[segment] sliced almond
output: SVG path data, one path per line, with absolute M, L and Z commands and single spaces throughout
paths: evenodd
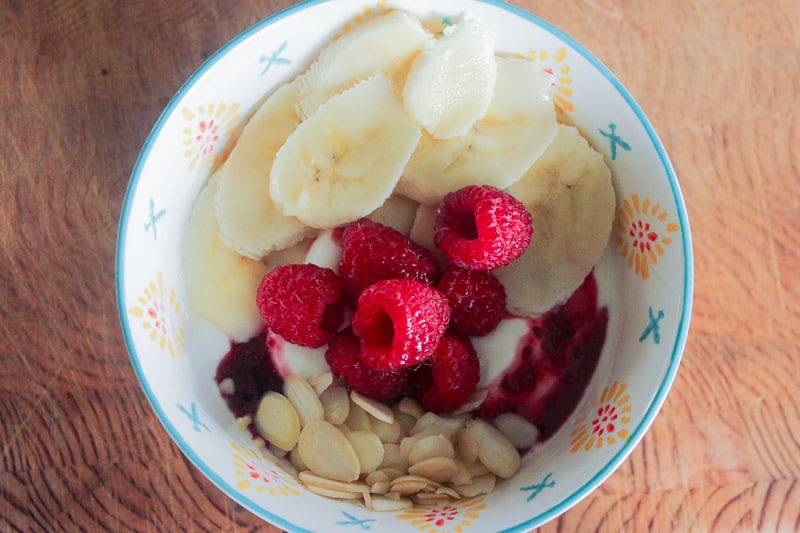
M 413 435 L 400 439 L 400 451 L 401 457 L 406 464 L 410 464 L 410 452 L 416 442 L 424 438 L 431 436 L 442 436 L 438 429 L 432 427 Z
M 257 437 L 251 440 L 255 448 L 261 451 L 265 451 L 269 449 L 268 443 L 262 438 L 261 437 Z
M 371 416 L 388 424 L 392 424 L 394 421 L 394 413 L 391 408 L 384 404 L 361 394 L 354 390 L 352 390 L 350 394 L 351 401 L 366 411 Z
M 298 479 L 306 485 L 312 485 L 328 489 L 356 493 L 368 492 L 369 487 L 366 483 L 360 482 L 346 482 L 334 480 L 320 476 L 308 470 L 299 472 Z
M 395 407 L 395 419 L 397 420 L 401 427 L 403 435 L 408 435 L 411 431 L 416 423 L 417 419 L 409 414 L 400 411 L 398 407 Z
M 442 486 L 435 489 L 435 494 L 443 494 L 451 497 L 455 499 L 460 499 L 460 494 L 454 489 L 446 486 Z
M 478 477 L 490 473 L 489 469 L 482 463 L 479 461 L 469 464 L 465 465 L 467 471 L 469 475 L 473 478 Z
M 428 505 L 436 505 L 444 503 L 448 503 L 450 499 L 447 495 L 443 494 L 431 493 L 420 492 L 412 497 L 412 500 L 416 503 L 423 506 Z
M 389 512 L 409 509 L 413 507 L 413 503 L 410 499 L 404 498 L 394 499 L 383 496 L 373 496 L 371 502 L 372 510 L 379 512 Z
M 457 447 L 458 455 L 465 464 L 470 464 L 476 462 L 478 455 L 478 444 L 471 430 L 469 425 L 467 425 L 459 431 L 457 435 Z
M 384 456 L 384 446 L 378 436 L 371 432 L 365 431 L 353 431 L 345 435 L 350 442 L 354 449 L 359 460 L 361 474 L 367 474 L 375 470 L 382 463 Z
M 398 443 L 403 434 L 403 430 L 398 420 L 395 418 L 392 423 L 387 423 L 376 418 L 370 418 L 370 425 L 372 432 L 378 436 L 382 442 L 391 443 Z
M 428 487 L 428 483 L 424 481 L 401 481 L 397 482 L 392 482 L 390 491 L 405 495 L 410 495 L 415 494 Z
M 250 415 L 244 415 L 244 416 L 236 418 L 235 421 L 236 426 L 242 430 L 247 429 L 250 424 L 253 423 L 253 417 Z
M 302 459 L 299 452 L 299 449 L 296 445 L 291 451 L 289 455 L 290 461 L 297 470 L 301 472 L 308 469 L 308 467 Z
M 402 412 L 411 416 L 417 419 L 421 417 L 425 414 L 425 410 L 413 399 L 408 397 L 404 397 L 398 404 L 398 409 Z
M 390 467 L 384 468 L 383 467 L 378 471 L 384 473 L 387 477 L 389 481 L 391 481 L 407 474 L 402 470 Z M 386 448 L 387 445 L 383 446 Z
M 220 393 L 227 395 L 231 395 L 235 394 L 235 383 L 233 379 L 228 377 L 220 381 L 218 385 L 218 390 L 219 388 Z
M 432 435 L 417 440 L 412 444 L 408 457 L 408 463 L 412 465 L 434 457 L 446 457 L 450 459 L 454 458 L 455 454 L 453 446 L 449 440 L 441 435 Z
M 452 458 L 444 457 L 433 457 L 411 465 L 408 470 L 410 475 L 418 475 L 429 479 L 438 483 L 444 483 L 449 481 L 458 473 L 458 468 L 455 462 Z
M 371 486 L 376 483 L 381 482 L 388 482 L 390 479 L 388 475 L 382 470 L 376 470 L 371 472 L 365 477 L 364 482 Z
M 368 412 L 351 400 L 349 406 L 349 412 L 345 423 L 352 431 L 369 431 L 371 430 Z
M 316 392 L 304 378 L 296 374 L 292 374 L 285 378 L 283 388 L 284 394 L 294 406 L 300 419 L 301 427 L 304 427 L 310 420 L 320 420 L 324 419 L 324 413 L 322 405 Z
M 478 444 L 478 458 L 490 471 L 499 477 L 507 479 L 514 475 L 519 469 L 521 465 L 521 459 L 515 447 L 498 429 L 481 419 L 471 419 L 468 424 Z
M 471 396 L 458 408 L 452 412 L 452 416 L 456 416 L 472 412 L 478 408 L 484 401 L 488 395 L 489 389 L 485 388 L 483 389 L 479 389 L 473 392 Z
M 516 448 L 523 449 L 530 448 L 535 443 L 539 436 L 539 431 L 537 427 L 525 418 L 515 413 L 508 412 L 495 417 L 494 424 L 508 439 Z
M 273 456 L 279 459 L 285 457 L 289 452 L 278 447 L 272 444 L 269 444 L 266 448 L 269 452 L 273 454 Z
M 461 485 L 468 484 L 472 482 L 472 477 L 464 464 L 461 460 L 457 459 L 456 458 L 455 462 L 458 469 L 457 473 L 451 478 L 451 483 L 457 485 Z
M 298 440 L 299 452 L 303 460 L 312 472 L 323 477 L 343 481 L 355 481 L 360 475 L 360 464 L 354 449 L 345 435 L 333 425 L 323 420 L 311 420 L 303 429 Z
M 352 499 L 356 498 L 361 499 L 363 493 L 355 493 L 324 488 L 313 485 L 305 485 L 307 490 L 313 493 L 330 498 L 339 499 Z
M 443 417 L 431 412 L 426 412 L 423 416 L 419 418 L 414 428 L 412 429 L 411 434 L 414 435 L 431 428 L 435 428 L 439 433 L 451 440 L 465 424 L 465 419 L 460 417 Z
M 496 476 L 490 472 L 481 476 L 474 478 L 472 483 L 465 485 L 457 485 L 454 487 L 457 492 L 463 496 L 469 498 L 477 496 L 481 494 L 490 494 L 494 489 L 496 481 Z
M 383 460 L 379 466 L 382 469 L 393 468 L 405 472 L 407 469 L 407 463 L 402 458 L 400 454 L 400 448 L 397 444 L 385 443 L 384 446 L 384 456 Z
M 346 389 L 337 385 L 332 385 L 326 389 L 320 394 L 319 399 L 323 409 L 324 415 L 324 419 L 334 425 L 338 426 L 345 423 L 349 414 L 350 406 L 349 396 Z
M 259 434 L 270 443 L 283 450 L 291 450 L 297 442 L 300 434 L 300 423 L 298 415 L 292 403 L 283 395 L 274 391 L 269 391 L 261 398 L 255 415 L 255 424 Z
M 332 385 L 333 381 L 333 376 L 331 372 L 325 372 L 325 373 L 310 377 L 307 381 L 314 389 L 317 395 L 321 395 L 328 387 Z
M 389 481 L 380 481 L 373 483 L 370 487 L 370 492 L 374 494 L 378 494 L 382 495 L 388 493 L 391 485 Z

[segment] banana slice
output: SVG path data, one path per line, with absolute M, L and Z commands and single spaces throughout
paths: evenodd
M 470 130 L 461 137 L 445 140 L 436 140 L 425 132 L 405 169 L 397 191 L 425 205 L 437 205 L 446 193 L 468 185 L 485 184 L 504 189 L 514 184 L 542 154 L 555 136 L 557 125 L 555 113 L 549 94 L 550 77 L 540 66 L 524 59 L 496 57 L 498 72 L 496 85 L 492 100 L 484 118 L 474 124 Z
M 380 207 L 368 215 L 368 218 L 383 225 L 388 226 L 407 236 L 408 236 L 412 228 L 419 204 L 413 200 L 399 195 L 392 195 Z
M 224 244 L 219 237 L 218 225 L 214 209 L 213 200 L 217 185 L 216 176 L 212 178 L 197 198 L 190 216 L 186 232 L 184 264 L 184 275 L 188 306 L 194 313 L 215 325 L 227 336 L 237 341 L 244 341 L 252 337 L 264 326 L 256 306 L 255 297 L 258 286 L 269 267 L 263 263 L 246 258 Z
M 216 214 L 220 227 L 220 237 L 227 245 L 243 255 L 252 259 L 260 259 L 273 250 L 289 247 L 309 234 L 308 229 L 295 218 L 283 215 L 273 203 L 269 194 L 269 174 L 277 151 L 300 122 L 295 111 L 294 88 L 290 85 L 284 85 L 265 100 L 244 128 L 238 141 L 227 160 L 216 173 L 217 189 L 214 199 Z
M 615 194 L 611 179 L 611 173 L 601 154 L 592 149 L 576 128 L 559 124 L 558 134 L 545 152 L 519 182 L 507 190 L 524 204 L 533 216 L 534 233 L 527 251 L 512 264 L 493 271 L 506 289 L 508 308 L 512 313 L 523 316 L 539 315 L 567 299 L 581 283 L 599 259 L 609 240 L 615 208 Z
M 297 77 L 295 84 L 298 98 L 298 112 L 303 119 L 312 116 L 322 104 L 335 94 L 339 93 L 377 72 L 382 72 L 391 77 L 403 70 L 404 64 L 428 41 L 432 41 L 433 37 L 422 25 L 418 17 L 406 12 L 394 10 L 370 18 L 325 47 L 306 72 Z
M 442 39 L 429 42 L 414 61 L 408 74 L 403 91 L 404 103 L 407 112 L 435 139 L 448 139 L 465 134 L 475 122 L 485 115 L 493 96 L 497 75 L 497 65 L 494 54 L 495 40 L 490 30 L 475 18 L 466 15 L 456 24 L 445 28 Z
M 391 195 L 403 169 L 420 138 L 420 128 L 411 121 L 394 93 L 392 84 L 383 74 L 377 74 L 329 100 L 311 117 L 299 125 L 278 152 L 273 165 L 270 178 L 270 195 L 286 216 L 294 216 L 307 225 L 317 228 L 334 227 L 367 215 L 379 207 Z

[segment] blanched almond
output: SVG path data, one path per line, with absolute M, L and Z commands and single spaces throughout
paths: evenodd
M 429 486 L 428 481 L 410 480 L 401 481 L 397 480 L 391 483 L 391 491 L 399 494 L 408 495 L 415 494 Z
M 469 464 L 465 465 L 467 471 L 469 475 L 473 478 L 478 477 L 490 473 L 489 469 L 482 463 L 479 461 Z
M 419 418 L 414 428 L 412 429 L 411 434 L 415 435 L 428 429 L 434 428 L 439 433 L 452 440 L 454 436 L 465 424 L 465 418 L 459 417 L 443 417 L 431 412 L 427 412 L 423 416 Z
M 411 431 L 416 423 L 417 419 L 409 414 L 400 411 L 398 407 L 395 407 L 395 417 L 396 421 L 400 424 L 402 431 L 403 435 L 409 435 Z
M 304 427 L 310 420 L 321 420 L 325 417 L 322 405 L 316 392 L 304 378 L 295 374 L 285 377 L 283 389 L 284 394 L 294 406 L 300 419 L 301 427 Z
M 382 442 L 389 443 L 398 443 L 403 434 L 403 430 L 398 420 L 396 419 L 390 424 L 376 418 L 370 418 L 370 425 L 372 432 L 378 436 Z
M 312 376 L 307 380 L 314 389 L 317 395 L 321 395 L 333 382 L 333 376 L 331 372 L 327 372 L 314 376 Z
M 472 412 L 482 404 L 488 395 L 489 389 L 485 388 L 483 389 L 479 389 L 473 392 L 471 396 L 458 408 L 452 412 L 452 416 L 456 416 Z
M 378 471 L 384 473 L 387 477 L 389 481 L 391 481 L 407 474 L 404 471 L 396 468 L 387 467 L 382 469 Z M 385 447 L 389 445 L 385 445 Z
M 382 495 L 387 493 L 390 489 L 390 481 L 378 481 L 380 482 L 373 483 L 370 487 L 370 491 L 374 494 L 378 494 Z
M 360 464 L 354 449 L 345 435 L 338 429 L 329 423 L 322 420 L 311 420 L 303 429 L 298 440 L 299 452 L 303 461 L 313 473 L 326 478 L 349 482 L 358 479 L 360 472 Z
M 319 397 L 324 413 L 324 419 L 334 425 L 338 426 L 344 423 L 347 419 L 350 408 L 350 402 L 348 393 L 346 389 L 337 385 L 332 385 L 322 392 Z
M 530 447 L 535 443 L 539 436 L 539 431 L 537 427 L 519 414 L 508 412 L 495 417 L 494 424 L 508 439 L 516 448 L 526 449 Z
M 355 493 L 325 488 L 313 485 L 305 485 L 308 490 L 313 493 L 330 498 L 339 499 L 347 499 L 362 498 L 362 493 Z
M 283 395 L 274 391 L 269 391 L 261 398 L 255 415 L 255 425 L 260 435 L 270 443 L 283 450 L 291 450 L 297 442 L 300 434 L 300 423 L 298 415 L 292 403 Z
M 349 412 L 345 423 L 352 431 L 370 431 L 371 429 L 368 413 L 362 408 L 351 400 L 349 406 Z
M 464 485 L 457 485 L 454 487 L 457 492 L 463 496 L 470 498 L 482 494 L 490 494 L 494 489 L 496 481 L 496 476 L 490 472 L 474 479 L 472 483 Z
M 409 509 L 413 507 L 413 503 L 410 499 L 404 498 L 394 499 L 383 496 L 373 496 L 371 502 L 372 510 L 379 512 L 389 512 Z
M 361 474 L 367 474 L 373 471 L 382 463 L 384 456 L 384 446 L 378 436 L 371 432 L 365 431 L 353 431 L 345 435 L 350 442 L 354 449 L 359 460 Z
M 437 505 L 451 501 L 448 496 L 443 494 L 431 493 L 420 492 L 412 496 L 412 500 L 416 503 L 423 506 L 432 505 Z
M 446 457 L 453 460 L 455 454 L 454 449 L 450 441 L 441 435 L 433 435 L 416 440 L 412 445 L 408 457 L 408 463 L 412 465 L 434 457 Z
M 398 404 L 398 409 L 402 412 L 411 416 L 417 419 L 423 416 L 425 412 L 416 400 L 409 397 L 404 397 Z
M 388 424 L 392 424 L 394 421 L 394 413 L 391 408 L 384 404 L 361 394 L 354 390 L 352 390 L 350 394 L 351 400 L 365 411 L 371 416 Z
M 385 443 L 384 446 L 384 457 L 379 467 L 384 470 L 388 468 L 396 469 L 405 472 L 407 469 L 407 463 L 402 458 L 400 454 L 400 448 L 397 444 Z
M 444 483 L 449 481 L 458 473 L 458 468 L 453 459 L 446 457 L 433 457 L 411 465 L 408 470 L 410 475 L 418 475 L 426 478 L 438 483 Z
M 424 438 L 431 436 L 441 436 L 441 434 L 437 428 L 432 427 L 413 435 L 400 439 L 400 453 L 401 457 L 406 464 L 410 464 L 410 452 L 416 442 Z
M 464 464 L 461 460 L 457 459 L 456 458 L 455 462 L 458 469 L 456 474 L 452 477 L 451 482 L 452 484 L 459 485 L 468 484 L 472 482 L 472 477 L 469 473 Z
M 481 419 L 472 419 L 467 423 L 478 444 L 478 458 L 490 471 L 499 477 L 507 479 L 514 475 L 519 469 L 521 465 L 521 459 L 515 447 L 498 429 Z
M 231 395 L 235 394 L 235 383 L 233 379 L 228 377 L 220 381 L 218 385 L 218 390 L 219 388 L 220 393 L 227 395 Z
M 364 480 L 370 486 L 376 483 L 381 482 L 389 482 L 389 476 L 382 470 L 375 470 L 367 475 Z
M 457 445 L 458 455 L 465 464 L 470 464 L 476 462 L 478 455 L 478 445 L 472 432 L 469 425 L 467 425 L 459 431 L 457 435 Z
M 329 479 L 315 474 L 307 470 L 301 471 L 298 475 L 299 480 L 306 485 L 312 485 L 323 488 L 354 493 L 360 493 L 368 491 L 369 487 L 366 483 L 358 482 L 346 482 Z
M 291 451 L 289 455 L 290 460 L 293 465 L 297 470 L 301 472 L 308 469 L 308 467 L 302 459 L 299 452 L 299 449 L 296 445 Z
M 247 429 L 250 424 L 253 423 L 253 417 L 250 415 L 244 415 L 244 416 L 236 418 L 235 421 L 236 426 L 241 429 Z

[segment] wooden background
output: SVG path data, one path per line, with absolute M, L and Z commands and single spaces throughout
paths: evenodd
M 115 237 L 123 196 L 137 153 L 164 105 L 199 64 L 231 37 L 291 2 L 287 0 L 237 1 L 0 0 L 0 451 L 0 530 L 273 530 L 228 499 L 187 462 L 160 426 L 138 385 L 122 341 L 114 294 Z M 796 0 L 518 0 L 512 2 L 545 18 L 589 48 L 616 73 L 647 112 L 673 160 L 688 206 L 697 262 L 694 314 L 686 353 L 674 387 L 654 425 L 626 463 L 594 494 L 542 530 L 659 531 L 800 531 L 800 231 L 800 2 Z

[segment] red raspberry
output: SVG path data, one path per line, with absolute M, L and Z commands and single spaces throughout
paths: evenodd
M 343 306 L 340 300 L 342 280 L 330 269 L 311 264 L 291 264 L 277 267 L 263 278 L 258 289 L 256 301 L 259 311 L 268 328 L 292 343 L 310 347 L 321 347 L 338 329 L 343 317 Z
M 405 369 L 397 371 L 384 371 L 373 368 L 362 361 L 359 356 L 360 346 L 360 341 L 349 327 L 333 336 L 329 342 L 325 357 L 334 375 L 344 379 L 350 388 L 364 395 L 380 401 L 391 401 L 397 398 L 407 385 L 407 373 Z
M 437 287 L 447 298 L 451 309 L 451 318 L 450 327 L 470 336 L 483 336 L 493 331 L 502 318 L 505 312 L 506 296 L 504 287 L 494 275 L 485 271 L 464 269 L 459 267 L 449 266 L 444 272 Z
M 430 285 L 435 284 L 440 274 L 440 268 L 430 251 L 412 241 L 396 230 L 365 218 L 363 218 L 345 228 L 342 238 L 343 251 L 339 266 L 339 271 L 345 282 L 345 294 L 354 302 L 362 290 L 376 282 L 384 279 L 405 278 L 415 279 Z
M 463 404 L 475 390 L 480 378 L 480 363 L 475 351 L 469 339 L 465 335 L 455 332 L 448 332 L 444 336 L 430 359 L 430 365 L 433 383 L 432 387 L 422 395 L 421 400 L 422 405 L 425 409 L 438 413 L 451 412 Z
M 533 233 L 532 217 L 523 204 L 510 195 L 490 186 L 468 186 L 445 195 L 441 203 L 434 227 L 434 241 L 451 263 L 466 268 L 481 270 L 489 270 L 509 264 L 523 253 L 529 244 Z
M 441 292 L 419 281 L 403 278 L 380 281 L 365 289 L 359 297 L 352 319 L 352 328 L 361 341 L 361 358 L 368 364 L 382 370 L 393 370 L 417 364 L 429 358 L 434 351 L 446 329 L 450 316 L 447 300 Z

